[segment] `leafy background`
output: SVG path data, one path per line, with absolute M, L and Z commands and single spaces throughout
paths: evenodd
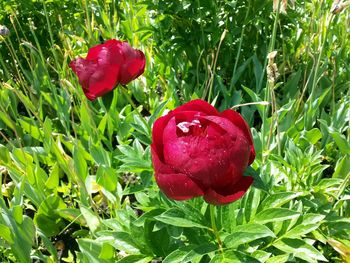
M 11 32 L 10 36 L 0 38 L 0 176 L 2 183 L 0 202 L 0 257 L 2 262 L 274 262 L 350 262 L 350 187 L 350 66 L 349 8 L 338 14 L 332 14 L 332 0 L 290 1 L 286 14 L 272 11 L 273 1 L 234 0 L 212 1 L 192 1 L 80 0 L 0 1 L 0 24 L 7 26 Z M 183 202 L 170 201 L 159 190 L 154 181 L 149 149 L 152 123 L 164 112 L 194 98 L 204 98 L 221 110 L 232 107 L 241 112 L 252 128 L 258 158 L 246 173 L 255 176 L 254 185 L 242 199 L 226 206 L 217 207 L 216 214 L 222 250 L 211 227 L 208 205 L 199 198 Z M 147 59 L 146 73 L 128 86 L 128 91 L 146 122 L 133 109 L 118 87 L 110 96 L 89 103 L 84 96 L 76 78 L 67 65 L 74 57 L 84 55 L 89 47 L 111 38 L 123 39 L 145 52 Z M 267 81 L 272 69 L 278 70 L 279 76 L 275 81 Z M 267 54 L 276 49 L 277 53 L 274 62 L 267 60 Z

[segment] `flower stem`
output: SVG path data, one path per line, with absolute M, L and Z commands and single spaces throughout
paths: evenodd
M 144 117 L 140 112 L 137 107 L 132 100 L 130 94 L 129 96 L 128 90 L 125 85 L 121 85 L 121 89 L 128 102 L 132 107 L 139 117 L 143 123 L 148 132 L 150 133 L 150 129 L 149 125 L 146 121 Z
M 220 238 L 220 236 L 216 225 L 215 214 L 215 209 L 216 209 L 215 205 L 210 204 L 209 206 L 210 212 L 210 216 L 212 228 L 213 232 L 216 237 L 220 252 L 223 253 L 222 242 Z

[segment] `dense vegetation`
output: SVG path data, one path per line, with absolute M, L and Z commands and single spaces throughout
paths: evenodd
M 48 1 L 7 0 L 0 2 L 0 23 L 9 29 L 10 35 L 0 37 L 0 177 L 3 185 L 0 197 L 0 262 L 179 262 L 335 262 L 350 261 L 350 186 L 350 58 L 349 9 L 337 10 L 331 0 L 290 1 L 285 12 L 274 11 L 272 1 L 263 0 L 181 1 L 52 0 Z M 221 244 L 219 244 L 211 223 L 208 205 L 200 198 L 179 202 L 167 199 L 159 190 L 154 180 L 150 155 L 151 129 L 153 122 L 166 111 L 195 98 L 203 98 L 222 110 L 232 107 L 241 113 L 252 128 L 257 157 L 246 173 L 255 177 L 254 185 L 243 198 L 229 205 L 217 207 L 216 218 Z M 86 99 L 76 77 L 67 64 L 77 56 L 84 56 L 89 47 L 111 38 L 126 40 L 133 46 L 145 52 L 147 60 L 145 73 L 126 88 L 138 110 L 130 105 L 125 94 L 118 88 L 110 95 L 91 102 Z

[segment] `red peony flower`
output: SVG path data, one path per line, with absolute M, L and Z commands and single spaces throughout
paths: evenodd
M 170 198 L 177 200 L 184 200 L 199 196 L 203 196 L 206 202 L 217 205 L 230 203 L 242 197 L 253 182 L 253 177 L 243 176 L 243 171 L 254 161 L 255 153 L 251 132 L 247 124 L 240 114 L 230 109 L 220 112 L 206 102 L 198 99 L 188 102 L 156 120 L 153 127 L 151 151 L 156 181 L 161 190 Z
M 144 72 L 145 64 L 145 56 L 142 51 L 134 49 L 127 43 L 113 39 L 107 41 L 103 44 L 97 45 L 89 49 L 86 59 L 78 58 L 72 61 L 69 65 L 77 75 L 80 83 L 87 98 L 91 101 L 113 90 L 119 83 L 125 85 L 139 76 Z

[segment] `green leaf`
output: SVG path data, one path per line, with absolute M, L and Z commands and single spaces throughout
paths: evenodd
M 66 204 L 63 201 L 58 195 L 52 194 L 45 199 L 40 205 L 38 210 L 34 217 L 34 221 L 37 226 L 45 233 L 45 235 L 49 237 L 58 234 L 63 226 L 63 222 L 60 220 L 60 216 L 56 212 L 57 210 L 66 208 Z
M 205 255 L 218 249 L 217 245 L 207 243 L 209 244 L 202 244 L 194 248 L 186 254 L 182 262 L 189 262 L 193 263 L 197 262 L 199 263 L 203 257 Z
M 271 208 L 264 210 L 257 214 L 255 217 L 253 221 L 256 223 L 265 224 L 270 222 L 274 222 L 283 221 L 291 219 L 298 217 L 300 213 L 284 208 Z
M 255 250 L 251 255 L 255 258 L 259 260 L 260 262 L 264 262 L 270 258 L 271 254 L 271 253 L 261 250 Z
M 50 238 L 47 237 L 44 232 L 43 233 L 40 229 L 36 229 L 36 231 L 38 235 L 41 239 L 44 245 L 47 250 L 54 258 L 54 262 L 58 262 L 59 261 L 58 259 L 57 250 L 56 248 L 50 239 Z
M 85 226 L 87 225 L 86 221 L 83 216 L 80 210 L 76 208 L 64 208 L 56 211 L 59 216 L 71 222 L 79 223 L 80 225 Z
M 337 162 L 334 173 L 332 176 L 332 178 L 340 178 L 345 179 L 345 178 L 350 172 L 350 155 L 345 155 Z
M 10 244 L 13 244 L 14 242 L 13 237 L 11 231 L 9 227 L 3 224 L 0 224 L 0 237 L 2 238 Z
M 104 237 L 108 236 L 112 237 L 113 241 L 113 244 L 112 244 L 115 248 L 119 250 L 124 251 L 129 254 L 140 254 L 140 251 L 137 244 L 135 242 L 136 237 L 130 236 L 132 235 L 126 232 L 121 232 L 103 231 L 99 231 L 98 233 L 99 235 Z
M 25 132 L 29 134 L 34 138 L 40 141 L 42 141 L 44 137 L 43 134 L 43 132 L 36 126 L 35 122 L 30 119 L 25 120 L 24 118 L 18 120 L 21 126 Z
M 100 241 L 84 238 L 77 240 L 80 250 L 82 253 L 84 260 L 84 262 L 95 263 L 111 263 L 115 262 L 113 258 L 101 258 L 100 256 L 103 251 L 103 247 L 104 245 L 105 244 Z
M 165 101 L 159 104 L 154 111 L 150 117 L 148 121 L 148 124 L 151 126 L 155 121 L 162 113 L 165 109 L 169 101 L 170 100 L 165 100 Z
M 16 126 L 13 120 L 5 113 L 1 111 L 0 112 L 0 121 L 3 121 L 6 125 L 7 126 L 15 132 L 16 132 Z
M 98 167 L 96 174 L 96 182 L 107 190 L 111 192 L 112 192 L 116 189 L 118 180 L 118 175 L 116 171 L 112 168 L 110 167 L 106 167 L 103 165 L 102 165 Z
M 133 220 L 133 225 L 137 226 L 138 227 L 142 227 L 147 219 L 154 220 L 155 220 L 156 216 L 157 216 L 163 213 L 165 209 L 157 208 L 143 214 L 137 219 L 134 222 Z
M 82 152 L 78 146 L 74 146 L 73 149 L 73 155 L 74 165 L 76 173 L 80 179 L 84 182 L 88 174 L 88 170 L 86 160 L 85 162 L 84 156 Z
M 350 144 L 343 134 L 340 133 L 336 131 L 330 131 L 330 133 L 334 140 L 336 144 L 339 148 L 342 153 L 346 154 L 350 154 Z
M 305 136 L 308 141 L 312 144 L 316 144 L 322 137 L 322 133 L 321 132 L 318 128 L 314 128 L 310 130 L 305 132 Z
M 56 189 L 58 187 L 59 183 L 60 170 L 58 164 L 56 163 L 52 168 L 50 172 L 50 174 L 46 182 L 45 181 L 45 186 L 49 189 Z
M 293 260 L 293 256 L 290 254 L 282 254 L 284 255 L 280 255 L 269 258 L 266 262 L 267 263 L 282 263 L 291 262 Z
M 114 257 L 115 251 L 114 247 L 111 245 L 107 243 L 102 243 L 102 247 L 100 253 L 98 257 L 101 259 L 112 259 Z
M 272 245 L 284 252 L 293 254 L 294 256 L 304 260 L 308 262 L 315 263 L 318 261 L 327 261 L 327 259 L 315 248 L 311 245 L 305 242 L 304 240 L 298 239 L 283 238 Z
M 95 145 L 91 142 L 89 146 L 90 152 L 92 157 L 98 166 L 99 165 L 103 165 L 107 167 L 111 167 L 111 159 L 107 151 L 100 145 L 99 146 Z
M 273 194 L 264 199 L 264 200 L 260 206 L 261 209 L 275 208 L 280 207 L 285 204 L 294 199 L 302 195 L 302 192 L 283 192 L 279 193 Z
M 284 237 L 293 238 L 295 238 L 300 237 L 317 229 L 320 225 L 325 217 L 325 215 L 317 214 L 313 214 L 309 214 L 303 215 L 303 221 L 299 224 L 297 225 L 286 233 L 285 232 Z
M 171 253 L 164 258 L 163 263 L 181 262 L 184 262 L 186 255 L 196 246 L 191 244 L 192 245 L 184 246 L 186 247 L 181 247 Z
M 245 199 L 246 201 L 244 205 L 245 209 L 244 212 L 246 220 L 247 222 L 251 221 L 249 220 L 254 217 L 258 208 L 260 201 L 260 193 L 261 191 L 259 189 L 251 188 L 248 194 L 247 193 Z
M 1 144 L 0 145 L 0 163 L 4 163 L 5 164 L 9 163 L 11 159 L 10 154 L 8 148 Z
M 141 263 L 148 263 L 152 261 L 153 257 L 148 256 L 144 255 L 131 255 L 127 256 L 116 262 L 121 263 L 136 263 L 134 262 Z
M 266 237 L 275 237 L 275 234 L 267 227 L 263 225 L 257 224 L 244 224 L 246 225 L 242 225 L 234 227 L 229 235 L 225 238 L 224 242 L 228 248 L 235 248 L 242 244 L 245 244 L 258 239 Z
M 22 224 L 23 220 L 23 210 L 21 205 L 16 205 L 12 207 L 12 213 L 14 218 L 18 224 Z
M 236 251 L 225 251 L 225 252 L 221 254 L 216 254 L 218 255 L 214 256 L 210 262 L 211 263 L 240 263 L 244 262 L 255 263 L 260 263 L 260 261 L 242 252 Z
M 101 223 L 99 217 L 97 217 L 95 213 L 91 211 L 92 210 L 86 207 L 82 206 L 80 208 L 81 213 L 83 216 L 89 228 L 92 232 L 94 232 L 100 227 Z
M 185 218 L 185 213 L 178 209 L 173 208 L 175 209 L 171 209 L 160 215 L 155 217 L 155 219 L 166 224 L 172 225 L 180 227 L 187 227 L 191 228 L 191 227 L 208 229 L 208 227 L 203 225 L 196 222 L 194 222 Z

